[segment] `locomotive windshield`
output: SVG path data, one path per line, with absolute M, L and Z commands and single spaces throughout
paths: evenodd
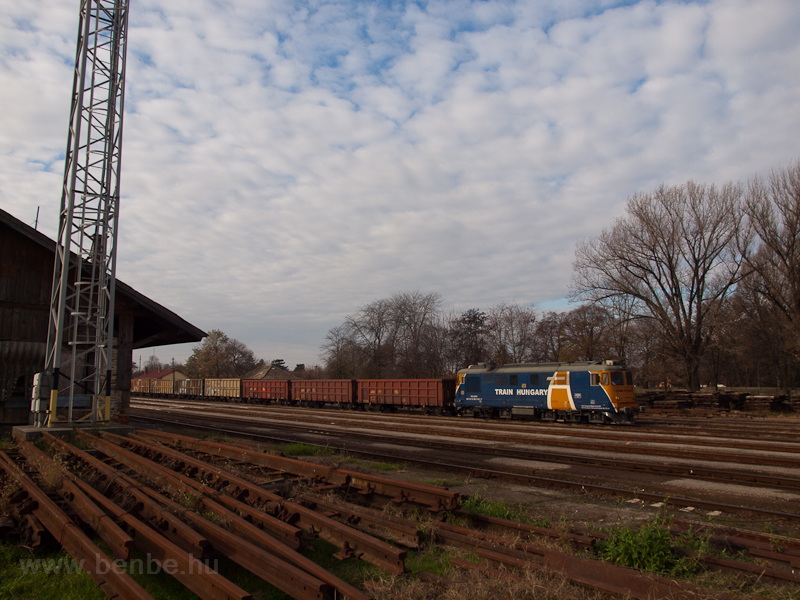
M 625 373 L 621 371 L 614 371 L 610 373 L 611 381 L 611 385 L 625 385 Z

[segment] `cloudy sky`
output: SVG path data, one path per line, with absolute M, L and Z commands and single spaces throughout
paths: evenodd
M 316 364 L 326 332 L 364 304 L 403 291 L 439 292 L 445 309 L 487 308 L 505 301 L 547 309 L 565 306 L 576 240 L 597 234 L 623 212 L 628 196 L 664 183 L 740 181 L 787 165 L 800 157 L 800 4 L 795 0 L 625 1 L 599 0 L 378 1 L 131 0 L 124 131 L 118 277 L 204 330 L 219 329 L 247 344 L 261 358 Z M 39 231 L 56 236 L 80 0 L 0 1 L 0 207 L 33 226 L 39 208 Z M 174 346 L 154 350 L 163 361 L 186 359 L 192 346 Z

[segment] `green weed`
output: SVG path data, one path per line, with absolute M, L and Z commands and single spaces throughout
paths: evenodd
M 473 495 L 462 502 L 461 507 L 463 510 L 472 514 L 479 514 L 514 521 L 528 523 L 529 520 L 527 516 L 522 510 L 513 508 L 507 505 L 504 500 L 492 500 L 482 497 L 480 491 L 476 491 Z M 484 486 L 483 490 L 487 489 Z
M 12 598 L 16 600 L 55 600 L 72 599 L 100 600 L 107 597 L 85 571 L 73 569 L 72 558 L 64 551 L 32 554 L 5 542 L 0 546 L 0 598 Z
M 368 466 L 374 469 L 382 471 L 396 471 L 400 472 L 404 471 L 408 469 L 408 463 L 401 462 L 397 463 L 393 462 L 369 462 Z
M 334 450 L 326 446 L 320 446 L 302 443 L 293 443 L 285 446 L 283 449 L 284 454 L 292 456 L 329 456 L 334 454 Z
M 179 495 L 178 501 L 181 506 L 186 509 L 190 511 L 196 512 L 200 507 L 201 499 L 199 495 L 189 492 L 184 492 Z
M 676 576 L 683 576 L 696 572 L 698 565 L 697 558 L 683 557 L 673 551 L 668 519 L 657 518 L 641 524 L 636 528 L 623 527 L 612 529 L 607 540 L 599 544 L 596 551 L 599 556 L 612 563 L 654 573 Z M 701 553 L 707 553 L 708 539 L 697 538 L 693 540 L 689 534 L 681 537 L 681 544 L 687 544 L 689 548 Z

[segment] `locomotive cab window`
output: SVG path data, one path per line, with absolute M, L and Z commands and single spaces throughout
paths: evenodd
M 509 376 L 509 385 L 513 387 L 517 387 L 519 384 L 519 376 L 515 374 L 513 374 Z
M 529 378 L 530 380 L 530 385 L 533 386 L 538 386 L 540 385 L 539 378 L 539 374 L 530 374 Z
M 601 382 L 602 380 L 602 385 L 607 386 L 609 385 L 609 373 L 607 372 L 603 372 Z
M 465 386 L 466 392 L 472 394 L 476 394 L 480 393 L 481 389 L 481 380 L 480 376 L 476 375 L 466 375 L 465 380 Z
M 611 384 L 616 386 L 621 385 L 625 385 L 625 373 L 621 371 L 611 372 Z
M 590 376 L 590 384 L 594 386 L 600 385 L 600 374 L 598 373 L 591 373 Z

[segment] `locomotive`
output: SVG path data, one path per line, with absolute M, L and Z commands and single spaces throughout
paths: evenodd
M 458 374 L 455 403 L 456 411 L 460 414 L 477 416 L 575 422 L 587 421 L 591 423 L 611 422 L 616 423 L 632 422 L 636 409 L 632 373 L 618 361 L 601 361 L 562 363 L 513 364 L 496 367 L 491 364 L 479 364 L 460 370 Z
M 311 406 L 334 406 L 351 409 L 384 411 L 411 410 L 419 412 L 492 418 L 601 423 L 632 423 L 636 407 L 631 372 L 617 361 L 496 365 L 479 364 L 460 370 L 455 379 L 282 380 L 213 379 L 167 380 L 133 379 L 131 393 L 143 396 L 212 399 L 216 401 Z

